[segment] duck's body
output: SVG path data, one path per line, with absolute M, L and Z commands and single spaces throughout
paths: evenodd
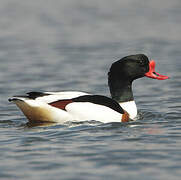
M 130 116 L 125 109 L 124 111 L 121 106 L 115 101 L 105 96 L 97 95 L 92 95 L 84 92 L 66 91 L 64 92 L 56 92 L 58 93 L 51 92 L 47 92 L 43 93 L 39 92 L 33 92 L 27 93 L 27 96 L 15 96 L 9 100 L 14 101 L 18 107 L 19 107 L 30 122 L 58 122 L 63 123 L 67 121 L 86 121 L 93 120 L 100 121 L 104 123 L 111 122 L 124 122 L 129 121 Z M 133 118 L 135 117 L 130 117 Z
M 28 93 L 24 96 L 15 96 L 8 101 L 12 101 L 19 107 L 30 122 L 58 122 L 63 123 L 67 121 L 86 121 L 93 120 L 100 121 L 104 123 L 113 122 L 126 122 L 130 119 L 134 119 L 137 115 L 137 109 L 136 105 L 134 101 L 132 90 L 132 84 L 133 80 L 141 77 L 146 76 L 157 79 L 167 79 L 168 77 L 160 75 L 155 73 L 154 69 L 154 65 L 148 59 L 145 55 L 140 54 L 136 55 L 128 56 L 112 64 L 109 74 L 109 85 L 112 98 L 109 98 L 105 96 L 87 94 L 89 93 L 71 91 L 63 92 L 32 92 Z

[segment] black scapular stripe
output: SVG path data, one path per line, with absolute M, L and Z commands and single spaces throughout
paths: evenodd
M 40 92 L 29 92 L 25 94 L 29 95 L 25 97 L 27 97 L 31 99 L 36 99 L 37 97 L 41 97 L 46 96 L 51 94 Z
M 72 101 L 75 102 L 89 102 L 100 105 L 106 106 L 122 114 L 124 114 L 124 111 L 120 105 L 114 100 L 108 97 L 99 95 L 83 95 L 85 96 L 80 96 L 76 98 L 73 98 Z

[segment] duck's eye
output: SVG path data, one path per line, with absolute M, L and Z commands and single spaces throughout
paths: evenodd
M 145 62 L 142 60 L 140 60 L 139 63 L 142 67 L 143 66 L 145 65 Z

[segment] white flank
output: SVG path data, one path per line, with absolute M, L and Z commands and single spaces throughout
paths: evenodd
M 94 120 L 99 121 L 104 123 L 115 122 L 121 122 L 122 118 L 122 114 L 121 114 L 106 106 L 95 104 L 88 102 L 73 102 L 75 103 L 71 103 L 66 106 L 66 111 L 74 118 L 73 120 L 79 121 Z
M 119 103 L 122 108 L 129 113 L 130 117 L 130 118 L 134 120 L 134 119 L 137 115 L 137 108 L 135 102 L 136 101 L 127 101 L 129 102 Z

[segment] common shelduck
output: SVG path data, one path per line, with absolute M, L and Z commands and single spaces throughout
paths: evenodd
M 133 96 L 132 87 L 132 83 L 134 80 L 145 76 L 151 78 L 160 80 L 164 80 L 170 78 L 167 76 L 161 75 L 155 72 L 155 61 L 153 60 L 149 61 L 148 57 L 143 54 L 138 54 L 134 55 L 127 56 L 113 63 L 108 74 L 108 83 L 110 90 L 111 98 L 105 96 L 99 95 L 93 95 L 88 93 L 82 92 L 71 91 L 59 92 L 30 92 L 23 96 L 14 96 L 8 100 L 15 103 L 21 110 L 30 122 L 58 122 L 63 123 L 69 121 L 85 121 L 94 120 L 99 121 L 104 123 L 113 122 L 127 122 L 130 120 L 134 120 L 137 115 L 137 108 Z

